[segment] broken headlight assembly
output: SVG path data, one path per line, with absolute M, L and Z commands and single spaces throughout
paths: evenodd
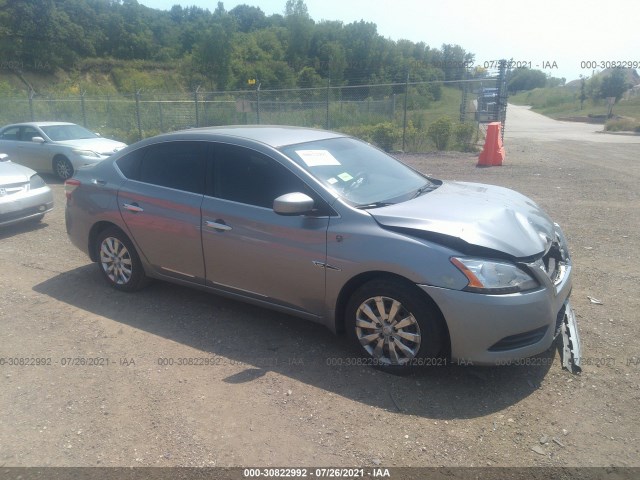
M 537 288 L 539 284 L 534 278 L 514 264 L 508 262 L 486 259 L 462 257 L 451 257 L 451 262 L 464 274 L 468 281 L 468 285 L 463 289 L 470 292 L 490 294 L 507 294 L 530 290 Z

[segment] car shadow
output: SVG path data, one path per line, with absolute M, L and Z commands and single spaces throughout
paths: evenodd
M 40 221 L 32 220 L 27 220 L 17 223 L 1 227 L 0 228 L 0 240 L 21 234 L 35 231 L 40 230 L 47 227 L 48 225 L 46 222 L 46 215 L 44 219 Z
M 504 409 L 519 402 L 536 391 L 551 367 L 561 370 L 560 361 L 553 348 L 522 366 L 483 367 L 454 365 L 417 368 L 407 375 L 398 376 L 375 369 L 367 365 L 350 364 L 359 356 L 345 335 L 336 336 L 323 326 L 271 311 L 196 290 L 157 281 L 135 294 L 122 293 L 107 286 L 95 265 L 86 265 L 51 278 L 35 286 L 34 290 L 78 308 L 202 351 L 204 356 L 247 367 L 240 372 L 225 378 L 224 382 L 235 384 L 251 382 L 272 371 L 364 404 L 400 413 L 435 419 L 457 419 L 481 417 Z

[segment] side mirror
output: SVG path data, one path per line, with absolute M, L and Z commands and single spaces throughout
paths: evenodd
M 10 159 L 8 155 L 3 153 L 0 153 L 0 162 L 6 162 L 10 161 Z
M 97 137 L 101 137 L 101 134 L 97 132 L 94 132 Z
M 304 193 L 298 192 L 285 194 L 275 199 L 273 203 L 273 208 L 274 212 L 280 215 L 291 216 L 308 214 L 313 209 L 314 203 L 313 199 Z
M 31 141 L 35 143 L 41 143 L 39 144 L 45 143 L 45 141 L 43 137 L 37 136 L 33 136 L 35 137 L 32 137 Z

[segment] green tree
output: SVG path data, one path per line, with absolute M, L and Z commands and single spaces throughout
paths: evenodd
M 287 0 L 285 11 L 285 23 L 289 34 L 287 45 L 287 58 L 294 69 L 298 70 L 302 68 L 306 62 L 313 32 L 314 21 L 310 18 L 307 7 L 303 0 Z
M 297 83 L 299 87 L 304 88 L 316 88 L 326 86 L 326 82 L 323 82 L 322 77 L 316 72 L 314 68 L 310 67 L 304 67 L 298 74 Z
M 582 110 L 583 109 L 584 101 L 588 98 L 586 94 L 586 90 L 585 86 L 586 82 L 586 78 L 581 75 L 580 78 L 581 78 L 580 87 L 580 94 L 579 98 L 580 102 L 580 110 Z
M 533 90 L 535 88 L 541 88 L 545 87 L 547 80 L 545 73 L 539 70 L 524 68 L 519 68 L 512 71 L 507 83 L 507 88 L 510 93 L 521 91 Z
M 83 29 L 71 21 L 64 10 L 58 9 L 56 3 L 52 0 L 8 0 L 4 3 L 0 17 L 0 30 L 2 37 L 0 44 L 0 56 L 21 69 L 43 71 L 52 71 L 57 67 L 71 66 L 79 54 L 89 55 L 93 50 L 83 41 L 84 35 Z
M 214 17 L 213 22 L 198 43 L 194 53 L 194 57 L 196 62 L 199 66 L 201 72 L 214 80 L 216 88 L 220 90 L 227 88 L 231 81 L 232 68 L 231 70 L 234 39 L 234 34 L 237 27 L 234 18 L 225 11 L 222 2 L 219 2 Z
M 376 24 L 362 21 L 352 23 L 345 26 L 342 42 L 346 52 L 347 67 L 345 71 L 345 77 L 350 85 L 364 85 L 370 82 L 379 72 L 377 68 L 381 59 L 376 57 L 377 48 L 375 46 L 383 39 L 378 35 Z
M 630 88 L 625 77 L 625 71 L 621 69 L 615 69 L 610 73 L 603 77 L 600 87 L 599 96 L 601 98 L 614 97 L 616 102 L 620 100 L 625 91 Z
M 233 82 L 232 87 L 239 89 L 247 88 L 247 80 L 256 79 L 264 89 L 273 88 L 289 88 L 295 86 L 296 80 L 294 72 L 284 60 L 285 55 L 283 46 L 279 38 L 277 28 L 269 28 L 245 34 L 243 33 L 236 34 L 234 42 L 232 61 Z
M 600 96 L 602 80 L 602 75 L 594 75 L 590 78 L 586 80 L 586 93 L 588 97 L 594 100 L 601 98 Z
M 630 85 L 626 79 L 625 71 L 621 69 L 615 69 L 608 75 L 604 76 L 601 82 L 599 96 L 602 98 L 614 98 L 614 102 L 609 105 L 608 116 L 611 117 L 613 110 L 613 105 L 618 102 L 626 90 L 630 88 Z
M 458 45 L 445 44 L 439 49 L 407 40 L 392 41 L 379 35 L 375 23 L 360 21 L 345 25 L 339 21 L 323 21 L 316 23 L 310 16 L 304 0 L 287 0 L 284 13 L 266 16 L 260 8 L 241 4 L 227 12 L 220 1 L 212 11 L 198 7 L 182 7 L 176 4 L 168 11 L 149 8 L 134 0 L 0 0 L 0 56 L 4 63 L 21 70 L 53 71 L 60 66 L 68 70 L 98 66 L 113 75 L 113 66 L 128 60 L 155 61 L 175 65 L 185 83 L 191 86 L 210 82 L 211 88 L 246 88 L 247 78 L 258 78 L 264 88 L 292 87 L 298 83 L 302 85 L 341 85 L 364 86 L 345 93 L 355 99 L 386 98 L 392 94 L 404 94 L 407 74 L 411 82 L 432 82 L 409 87 L 409 101 L 423 108 L 441 97 L 441 80 L 459 80 L 466 74 L 465 63 L 474 57 Z M 366 85 L 377 82 L 398 85 L 370 90 Z M 599 84 L 588 85 L 595 94 L 599 94 Z
M 269 25 L 266 16 L 262 10 L 258 7 L 242 4 L 233 8 L 229 13 L 236 21 L 240 32 L 246 33 L 265 28 Z
M 460 45 L 454 44 L 443 44 L 439 53 L 434 60 L 436 66 L 442 69 L 444 73 L 444 77 L 446 81 L 458 81 L 464 79 L 467 71 L 467 67 L 472 65 L 474 59 L 474 55 L 464 50 Z
M 330 80 L 333 85 L 341 85 L 344 79 L 344 74 L 347 67 L 346 54 L 344 47 L 338 41 L 333 41 L 324 44 L 320 47 L 317 58 L 319 63 L 318 68 L 320 75 Z
M 546 81 L 546 85 L 545 86 L 549 88 L 552 88 L 560 86 L 564 86 L 566 83 L 566 78 L 564 77 L 560 78 L 556 77 L 548 76 Z

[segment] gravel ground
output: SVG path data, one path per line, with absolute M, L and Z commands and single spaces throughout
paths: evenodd
M 562 369 L 555 349 L 524 365 L 489 368 L 453 366 L 425 369 L 401 378 L 366 367 L 335 367 L 330 359 L 353 355 L 345 337 L 335 337 L 321 326 L 193 290 L 158 282 L 132 296 L 107 288 L 94 265 L 68 242 L 64 229 L 64 187 L 50 178 L 55 193 L 56 209 L 39 225 L 14 226 L 0 231 L 0 358 L 42 358 L 45 365 L 0 366 L 0 466 L 589 466 L 640 466 L 638 310 L 640 230 L 638 144 L 543 141 L 515 138 L 506 142 L 506 162 L 502 167 L 476 168 L 476 154 L 405 155 L 403 160 L 439 178 L 491 183 L 516 189 L 539 202 L 564 229 L 572 249 L 576 275 L 572 297 L 582 335 L 584 359 L 583 374 L 574 376 Z M 208 365 L 176 365 L 181 358 L 207 359 Z M 103 359 L 90 366 L 85 359 Z M 591 303 L 589 296 L 601 301 L 603 305 Z

